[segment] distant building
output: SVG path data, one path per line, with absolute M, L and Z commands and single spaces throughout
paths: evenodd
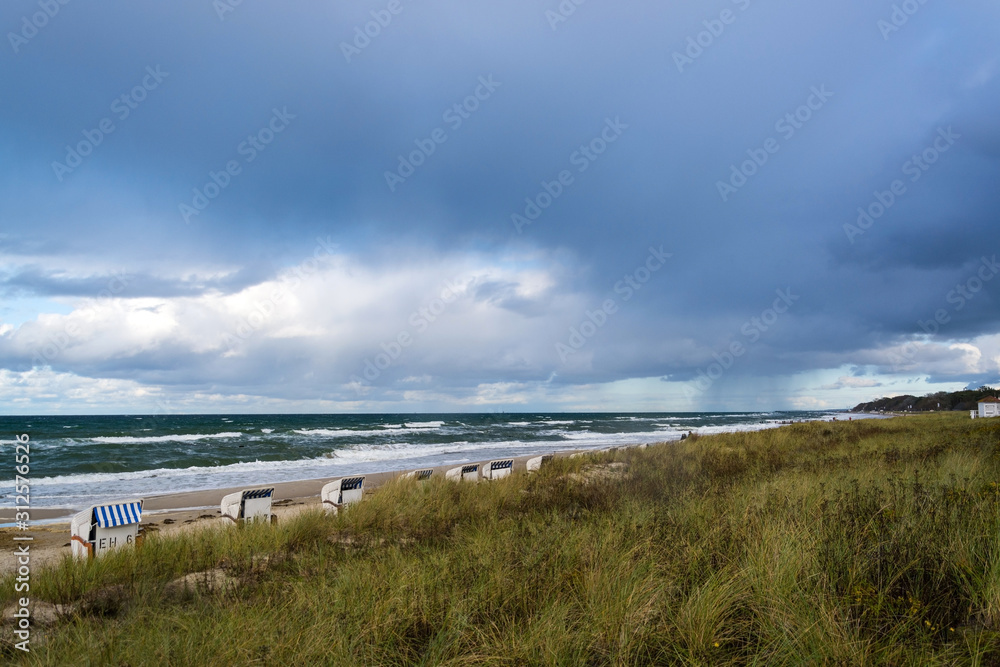
M 987 397 L 978 401 L 978 417 L 982 418 L 989 417 L 996 417 L 1000 416 L 1000 399 L 993 397 Z

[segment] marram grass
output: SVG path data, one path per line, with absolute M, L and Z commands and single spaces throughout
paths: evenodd
M 68 561 L 32 575 L 32 597 L 72 606 L 60 623 L 33 631 L 30 656 L 13 650 L 5 627 L 4 658 L 31 664 L 196 665 L 704 665 L 936 665 L 1000 665 L 1000 420 L 970 420 L 965 414 L 943 413 L 885 420 L 799 424 L 775 430 L 704 437 L 638 450 L 555 461 L 541 472 L 478 485 L 439 482 L 389 484 L 336 518 L 312 511 L 282 525 L 211 530 L 172 538 L 150 537 L 142 549 L 86 563 Z M 179 594 L 175 580 L 193 573 L 193 589 Z M 13 600 L 12 579 L 0 581 L 5 599 Z

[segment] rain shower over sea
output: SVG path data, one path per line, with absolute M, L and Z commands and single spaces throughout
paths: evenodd
M 497 458 L 678 440 L 689 431 L 703 434 L 771 428 L 786 421 L 833 419 L 838 412 L 748 412 L 740 413 L 549 413 L 316 415 L 169 415 L 0 417 L 4 450 L 13 445 L 15 433 L 30 435 L 32 507 L 82 508 L 97 500 L 132 496 L 147 497 L 153 495 L 447 465 Z M 0 501 L 14 490 L 0 488 Z

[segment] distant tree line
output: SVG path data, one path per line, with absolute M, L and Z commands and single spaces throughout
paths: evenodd
M 859 404 L 852 409 L 853 412 L 905 412 L 967 410 L 976 409 L 978 401 L 988 396 L 1000 397 L 998 390 L 988 386 L 982 386 L 974 390 L 964 390 L 956 392 L 939 392 L 919 397 L 909 395 L 881 398 L 874 401 Z

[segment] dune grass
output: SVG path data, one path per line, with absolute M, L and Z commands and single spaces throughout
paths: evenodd
M 943 413 L 885 420 L 799 424 L 775 430 L 694 438 L 672 444 L 552 462 L 539 473 L 480 484 L 398 482 L 386 486 L 335 518 L 311 512 L 281 525 L 233 527 L 168 538 L 152 535 L 140 551 L 120 553 L 88 563 L 65 561 L 57 567 L 32 573 L 32 597 L 71 606 L 60 623 L 34 630 L 30 656 L 3 646 L 5 657 L 33 664 L 611 665 L 1000 664 L 1000 420 L 970 420 L 967 415 Z M 170 581 L 198 572 L 186 593 Z M 14 599 L 10 577 L 0 581 L 3 597 Z

